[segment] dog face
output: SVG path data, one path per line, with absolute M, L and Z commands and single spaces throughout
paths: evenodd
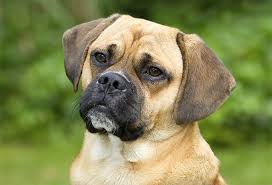
M 66 73 L 76 89 L 82 72 L 83 93 L 80 102 L 80 113 L 89 131 L 93 133 L 108 133 L 116 135 L 123 141 L 134 140 L 146 134 L 153 132 L 157 133 L 162 130 L 173 129 L 178 124 L 187 124 L 206 117 L 217 109 L 228 96 L 235 85 L 234 79 L 215 55 L 198 36 L 182 33 L 178 30 L 148 21 L 127 16 L 114 15 L 108 18 L 94 21 L 77 26 L 65 32 L 63 39 Z

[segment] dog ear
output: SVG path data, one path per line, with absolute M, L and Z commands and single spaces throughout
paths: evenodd
M 109 26 L 121 16 L 119 14 L 115 14 L 107 18 L 104 18 L 85 23 L 78 25 L 67 30 L 63 35 L 62 41 L 64 50 L 64 61 L 66 74 L 69 79 L 72 83 L 75 91 L 77 91 L 80 78 L 82 71 L 83 66 L 88 50 L 88 48 L 92 42 L 96 40 L 101 33 Z
M 178 33 L 177 38 L 177 42 L 182 54 L 183 60 L 183 71 L 182 80 L 175 110 L 175 116 L 177 124 L 186 123 L 190 123 L 201 119 L 206 117 L 215 111 L 227 98 L 236 85 L 235 79 L 216 56 L 211 49 L 207 47 L 205 43 L 195 34 L 188 34 Z

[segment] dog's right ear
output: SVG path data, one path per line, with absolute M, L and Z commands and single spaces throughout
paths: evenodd
M 72 83 L 75 91 L 77 91 L 80 78 L 82 71 L 83 66 L 88 50 L 88 48 L 92 42 L 94 42 L 103 31 L 120 17 L 120 14 L 115 14 L 107 18 L 104 18 L 85 23 L 78 25 L 67 30 L 63 35 L 62 44 L 63 42 L 64 56 L 64 61 L 66 74 L 69 79 Z

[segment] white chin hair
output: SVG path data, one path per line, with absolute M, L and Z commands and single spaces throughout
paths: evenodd
M 87 116 L 91 119 L 91 120 L 93 127 L 97 129 L 104 129 L 108 132 L 113 132 L 117 130 L 118 129 L 118 125 L 112 120 L 107 117 L 105 113 L 91 110 L 91 112 L 90 110 Z

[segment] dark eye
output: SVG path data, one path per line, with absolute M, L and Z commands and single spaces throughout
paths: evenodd
M 95 58 L 96 62 L 103 64 L 107 63 L 107 59 L 106 55 L 100 52 L 95 52 L 97 53 L 94 53 L 93 57 Z
M 148 73 L 149 75 L 155 77 L 157 77 L 161 75 L 162 73 L 162 72 L 159 68 L 152 66 L 150 68 L 149 66 Z

